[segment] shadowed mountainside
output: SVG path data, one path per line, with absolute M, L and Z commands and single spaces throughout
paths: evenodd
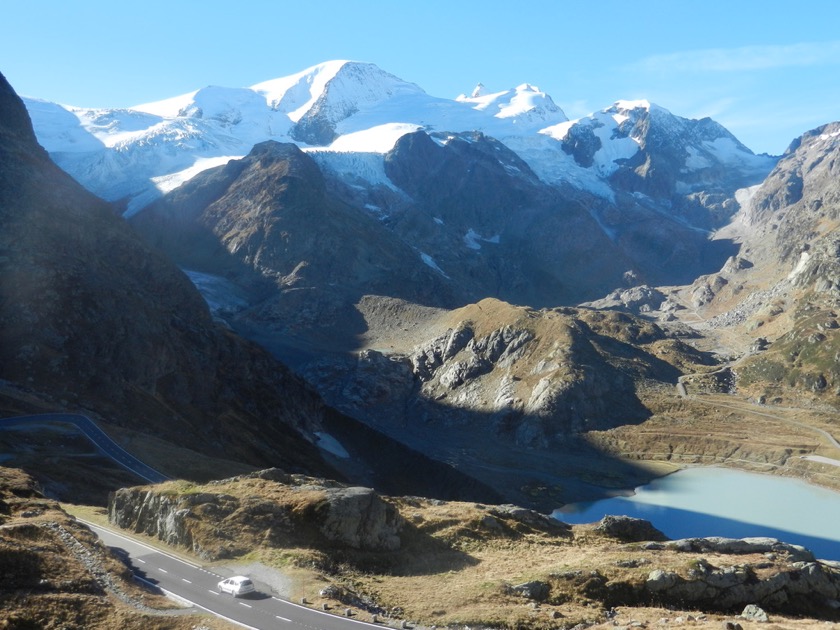
M 109 422 L 209 455 L 258 466 L 282 465 L 286 470 L 341 477 L 337 469 L 326 463 L 316 443 L 326 417 L 344 426 L 353 422 L 327 408 L 316 393 L 258 345 L 246 341 L 213 320 L 206 304 L 188 278 L 164 256 L 141 241 L 110 205 L 93 196 L 52 163 L 37 141 L 21 101 L 3 78 L 0 87 L 0 377 L 55 410 L 81 409 L 94 411 Z M 371 483 L 387 479 L 389 491 L 460 494 L 494 500 L 498 495 L 463 475 L 412 452 L 379 435 L 381 447 L 402 454 L 403 463 L 381 462 L 375 457 L 344 470 Z M 433 471 L 429 478 L 391 477 L 392 468 L 408 461 Z

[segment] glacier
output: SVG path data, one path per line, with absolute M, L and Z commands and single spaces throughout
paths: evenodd
M 662 129 L 697 139 L 683 147 L 685 158 L 682 170 L 688 174 L 721 165 L 744 171 L 767 169 L 768 158 L 755 155 L 717 124 L 683 119 L 647 101 L 621 101 L 581 119 L 570 120 L 549 96 L 527 82 L 506 90 L 488 92 L 481 83 L 469 94 L 451 99 L 436 97 L 370 63 L 340 60 L 318 64 L 291 76 L 276 78 L 243 88 L 209 86 L 165 100 L 119 109 L 74 107 L 25 98 L 38 140 L 64 170 L 93 192 L 110 201 L 120 202 L 127 217 L 205 169 L 244 157 L 255 144 L 268 140 L 295 143 L 323 166 L 346 180 L 396 189 L 385 174 L 384 157 L 402 135 L 419 131 L 447 133 L 480 132 L 498 140 L 517 154 L 547 184 L 569 186 L 611 201 L 615 194 L 609 180 L 619 168 L 643 149 L 645 121 L 655 119 Z M 593 146 L 591 158 L 583 159 L 575 144 L 582 138 Z M 707 131 L 706 137 L 694 131 L 692 124 Z M 690 176 L 684 185 L 691 190 Z

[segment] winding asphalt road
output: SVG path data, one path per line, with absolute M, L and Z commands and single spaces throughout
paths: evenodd
M 233 574 L 220 575 L 153 548 L 115 530 L 84 521 L 102 541 L 127 560 L 139 581 L 238 625 L 255 630 L 274 630 L 280 628 L 305 628 L 309 630 L 358 630 L 362 627 L 383 627 L 355 619 L 336 615 L 293 603 L 271 595 L 270 587 L 255 581 L 259 592 L 247 598 L 235 598 L 217 591 L 217 582 Z M 0 430 L 56 423 L 70 424 L 78 428 L 100 451 L 122 467 L 150 482 L 156 483 L 168 480 L 166 476 L 150 467 L 123 449 L 109 437 L 88 417 L 78 414 L 41 414 L 0 419 Z
M 0 419 L 0 430 L 8 428 L 30 425 L 42 425 L 46 423 L 57 423 L 70 424 L 76 427 L 105 455 L 112 459 L 117 464 L 149 482 L 158 483 L 169 480 L 169 478 L 144 463 L 123 449 L 106 434 L 88 417 L 80 414 L 67 414 L 55 413 L 13 417 Z
M 129 561 L 138 580 L 184 600 L 188 603 L 234 623 L 256 630 L 269 630 L 303 628 L 310 630 L 357 630 L 374 627 L 383 628 L 382 624 L 376 625 L 355 619 L 340 616 L 295 604 L 271 595 L 269 587 L 255 580 L 258 592 L 246 598 L 235 598 L 227 594 L 219 594 L 216 583 L 232 574 L 222 576 L 148 546 L 116 531 L 83 521 L 96 533 L 103 542 Z

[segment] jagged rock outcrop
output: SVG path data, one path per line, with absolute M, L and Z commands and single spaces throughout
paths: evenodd
M 549 597 L 551 586 L 548 582 L 540 581 L 535 580 L 511 586 L 509 590 L 512 593 L 531 600 L 539 602 L 545 600 Z
M 587 303 L 588 306 L 601 309 L 614 309 L 623 310 L 637 314 L 649 312 L 658 309 L 666 299 L 665 294 L 655 288 L 643 285 L 624 289 L 617 289 L 601 299 Z
M 666 333 L 664 329 L 624 313 L 567 308 L 534 310 L 488 299 L 456 311 L 439 313 L 409 336 L 402 331 L 404 351 L 388 353 L 370 348 L 351 356 L 325 358 L 305 365 L 300 372 L 340 411 L 360 419 L 433 458 L 442 458 L 482 481 L 499 488 L 498 475 L 488 475 L 487 462 L 508 460 L 512 448 L 556 453 L 583 431 L 639 422 L 648 415 L 635 390 L 640 379 L 653 378 L 675 383 L 684 366 L 707 363 L 709 359 Z M 533 507 L 533 499 L 518 490 L 502 499 Z M 501 483 L 525 487 L 524 475 L 514 470 Z M 449 449 L 459 450 L 453 461 Z M 423 339 L 424 330 L 434 332 Z
M 766 553 L 784 553 L 791 561 L 802 562 L 813 562 L 815 558 L 811 552 L 803 547 L 782 542 L 772 538 L 760 537 L 737 539 L 722 537 L 705 537 L 674 540 L 663 543 L 662 548 L 667 549 L 672 549 L 683 552 L 733 554 Z
M 812 562 L 790 562 L 783 570 L 764 575 L 759 565 L 747 564 L 717 567 L 702 559 L 694 561 L 692 568 L 684 575 L 658 569 L 650 572 L 645 582 L 645 589 L 656 603 L 667 605 L 672 604 L 687 605 L 724 610 L 739 610 L 750 604 L 757 604 L 767 610 L 798 614 L 827 616 L 835 619 L 840 595 L 840 571 L 823 564 Z
M 537 511 L 510 504 L 504 504 L 490 507 L 488 511 L 490 515 L 504 519 L 510 519 L 528 526 L 545 531 L 549 531 L 555 534 L 566 533 L 571 529 L 569 525 L 558 520 L 549 515 L 544 514 Z
M 768 610 L 795 614 L 818 615 L 836 619 L 840 596 L 840 567 L 835 563 L 818 562 L 808 549 L 769 538 L 755 538 L 735 539 L 716 537 L 674 540 L 661 543 L 647 543 L 646 548 L 652 550 L 669 550 L 691 554 L 696 558 L 685 572 L 656 569 L 650 572 L 644 583 L 644 590 L 656 603 L 689 605 L 718 610 L 740 610 L 749 605 L 758 605 Z M 720 561 L 727 556 L 752 559 L 728 566 L 716 566 L 706 559 L 713 553 Z
M 120 527 L 155 537 L 169 544 L 184 547 L 206 559 L 217 559 L 239 555 L 259 544 L 282 546 L 294 541 L 307 541 L 328 547 L 383 551 L 392 551 L 401 547 L 400 533 L 403 521 L 396 509 L 369 488 L 350 487 L 334 482 L 276 472 L 260 472 L 203 486 L 198 490 L 175 483 L 152 488 L 122 488 L 109 497 L 109 521 Z

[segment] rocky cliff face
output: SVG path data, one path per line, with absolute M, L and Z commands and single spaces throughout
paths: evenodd
M 418 338 L 411 353 L 386 355 L 371 349 L 361 352 L 355 359 L 314 361 L 304 371 L 306 377 L 346 410 L 381 423 L 394 416 L 393 408 L 413 407 L 412 417 L 435 425 L 470 426 L 477 422 L 503 439 L 525 446 L 548 446 L 556 437 L 641 419 L 647 415 L 641 403 L 632 404 L 637 381 L 643 377 L 675 382 L 681 362 L 707 361 L 656 326 L 623 314 L 571 309 L 530 310 L 489 299 L 446 314 L 447 331 L 430 339 Z M 616 415 L 619 400 L 622 411 Z
M 155 488 L 124 488 L 113 493 L 109 501 L 109 520 L 117 526 L 153 536 L 169 544 L 186 548 L 204 558 L 214 560 L 242 555 L 261 545 L 281 547 L 305 544 L 325 549 L 340 548 L 374 551 L 391 551 L 399 549 L 402 518 L 392 505 L 383 501 L 372 489 L 347 486 L 333 482 L 283 473 L 278 470 L 266 470 L 244 477 L 220 481 L 195 491 L 175 483 Z
M 692 298 L 695 305 L 716 316 L 711 322 L 715 326 L 740 329 L 748 341 L 752 340 L 747 357 L 737 366 L 738 386 L 763 400 L 785 400 L 808 404 L 813 400 L 837 407 L 840 388 L 840 370 L 836 356 L 840 348 L 837 319 L 840 306 L 840 244 L 837 237 L 840 224 L 840 159 L 840 124 L 833 123 L 807 133 L 793 143 L 764 183 L 743 197 L 743 208 L 733 229 L 740 229 L 743 242 L 738 257 L 731 260 L 718 273 L 701 279 L 694 285 Z

